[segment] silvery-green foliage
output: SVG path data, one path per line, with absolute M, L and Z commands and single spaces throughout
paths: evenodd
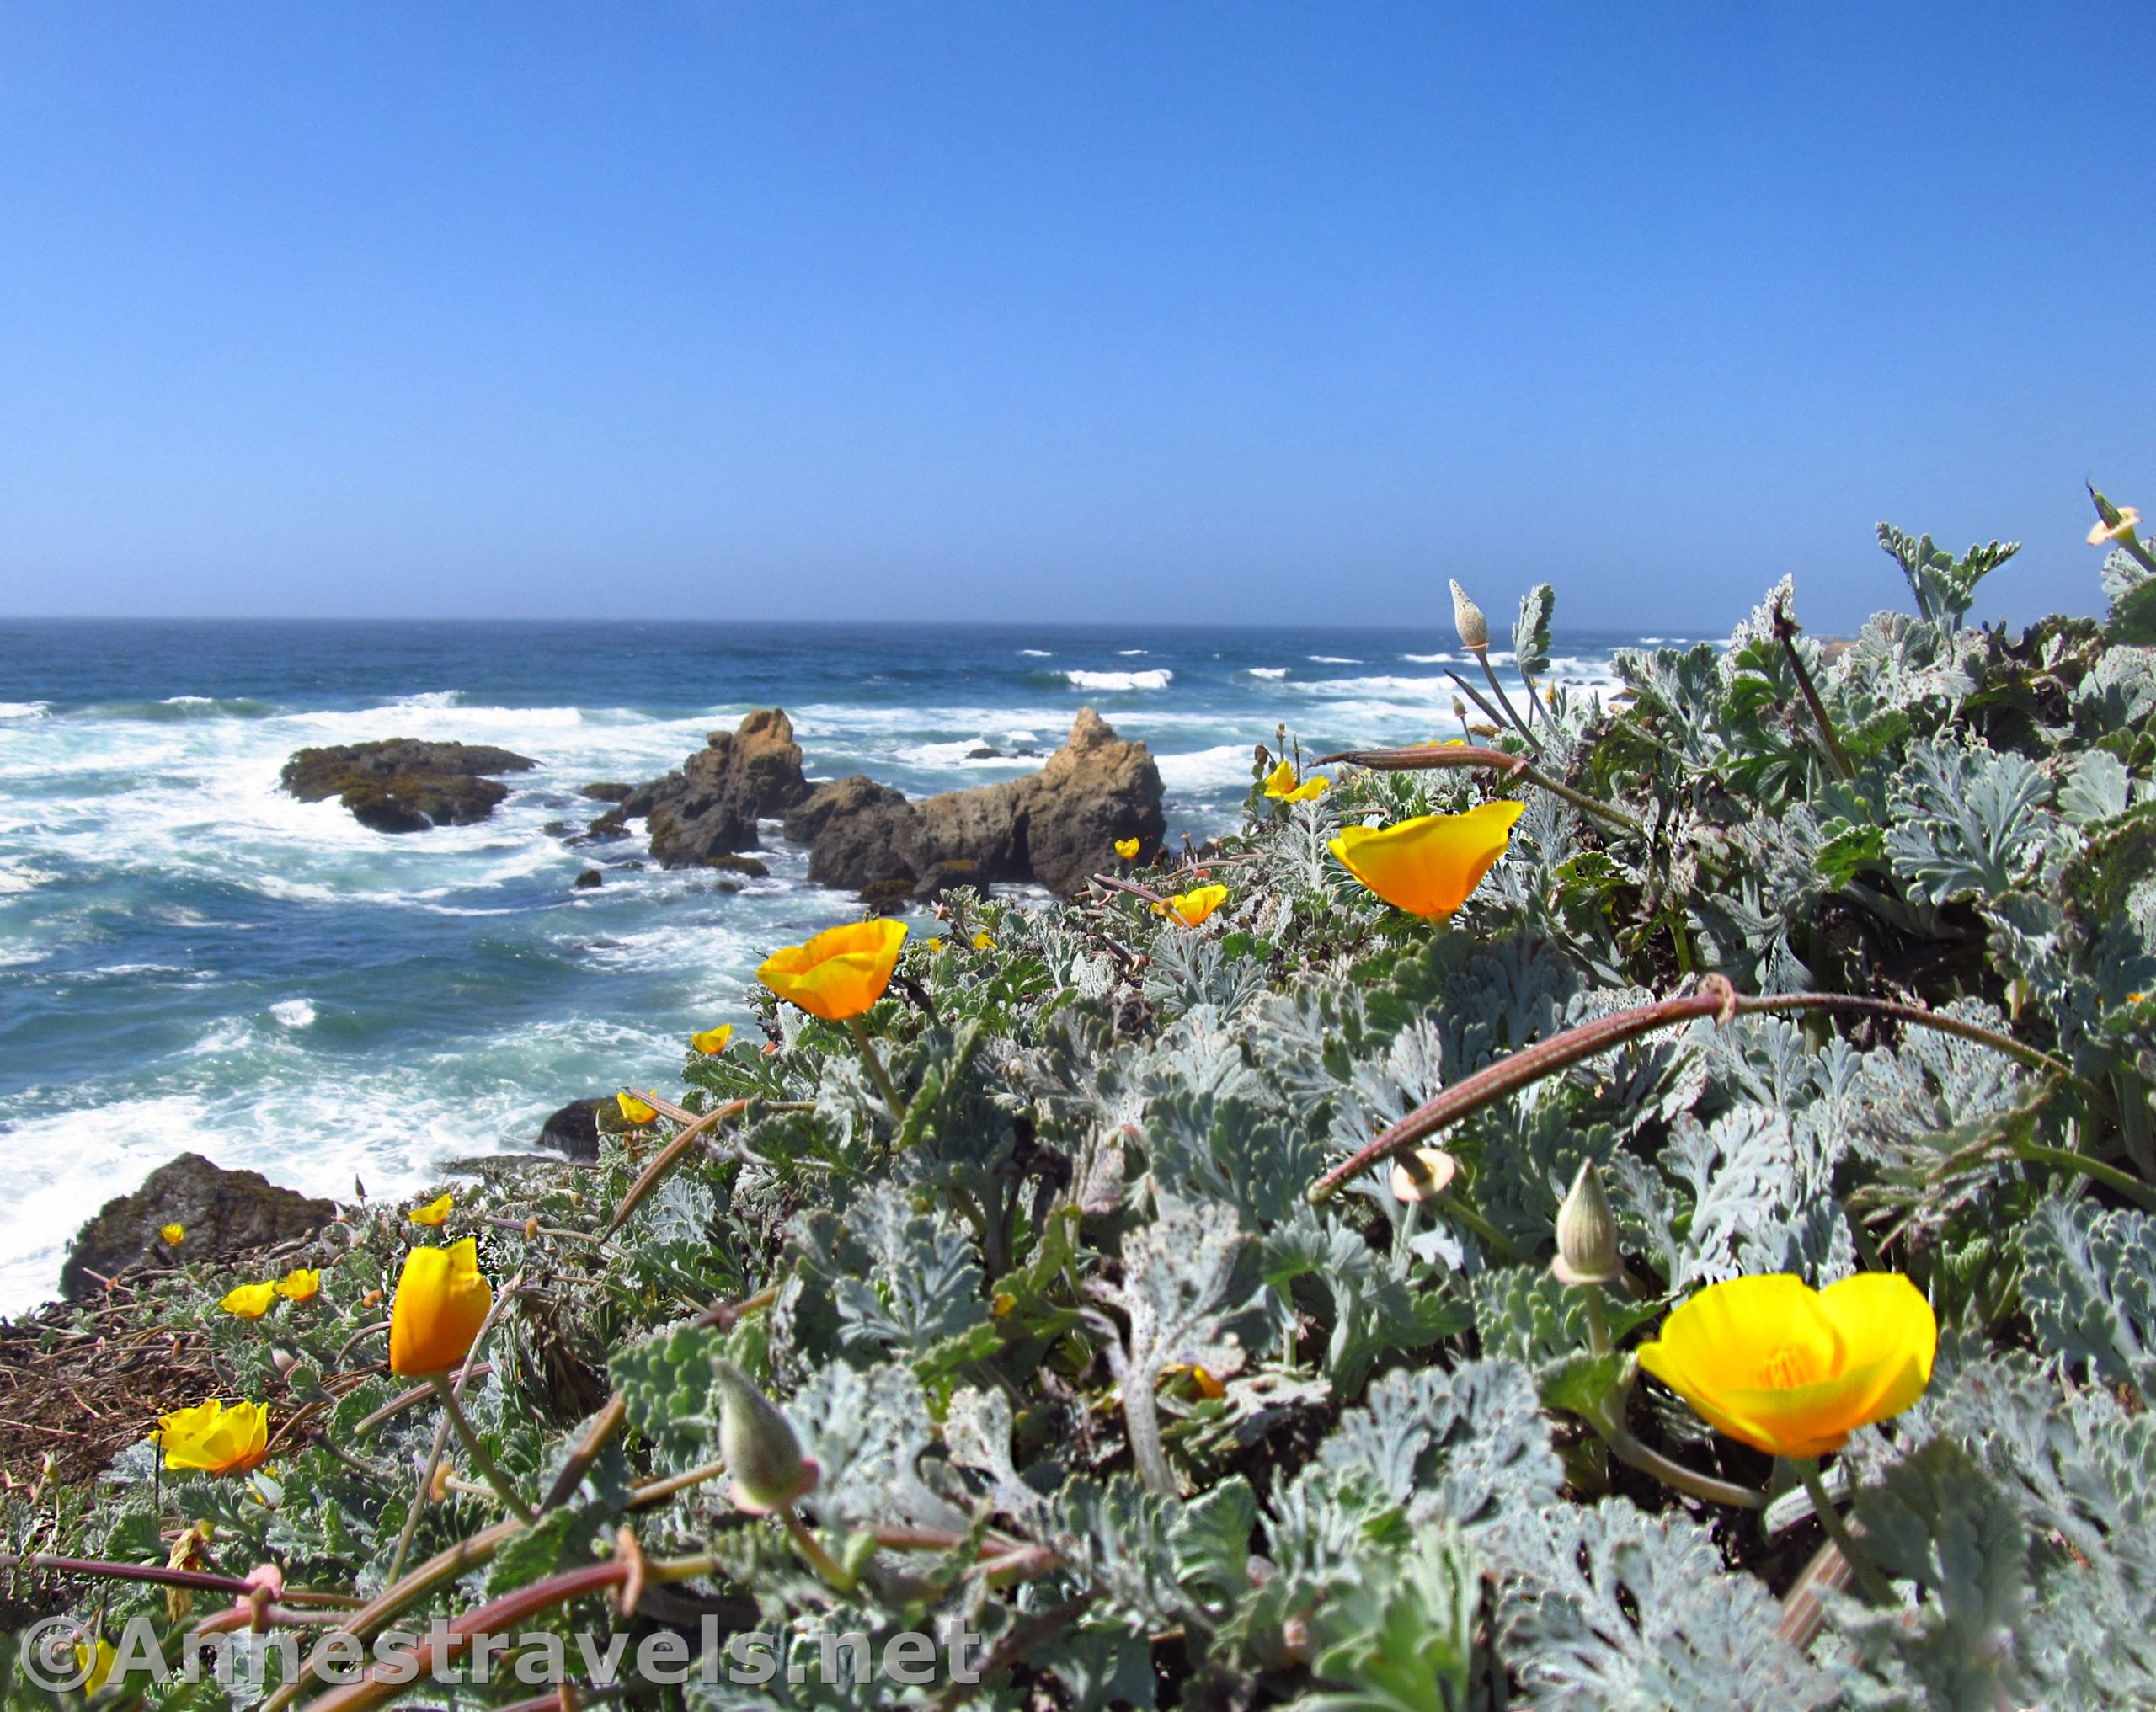
M 1629 1165 L 1618 1183 L 1631 1219 L 1652 1245 L 1649 1259 L 1674 1294 L 1738 1273 L 1738 1245 L 1775 1227 L 1826 1187 L 1800 1169 L 1799 1148 L 1786 1114 L 1769 1107 L 1747 1105 L 1734 1107 L 1705 1125 L 1687 1112 L 1674 1123 L 1671 1139 L 1657 1158 L 1662 1180 L 1674 1193 L 1657 1194 L 1636 1165 Z
M 1906 614 L 1889 611 L 1876 614 L 1862 627 L 1851 645 L 1828 671 L 1822 689 L 1836 716 L 1847 721 L 1854 736 L 1892 731 L 1918 720 L 1929 729 L 1976 690 L 1980 667 L 1977 652 L 1961 636 Z
M 1293 1219 L 1304 1205 L 1299 1187 L 1323 1169 L 1324 1152 L 1308 1131 L 1289 1117 L 1246 1099 L 1182 1090 L 1150 1102 L 1143 1132 L 1153 1179 L 1164 1196 L 1191 1205 L 1220 1200 L 1234 1206 L 1242 1229 L 1257 1234 Z
M 1935 546 L 1929 535 L 1913 538 L 1883 521 L 1876 527 L 1880 545 L 1901 566 L 1921 616 L 1949 633 L 1961 629 L 1982 579 L 2019 552 L 2020 544 L 1993 541 L 1986 546 L 1972 546 L 1957 559 Z
M 2125 813 L 2135 795 L 2132 776 L 2122 762 L 2107 750 L 2090 749 L 2077 757 L 2058 794 L 2058 807 L 2067 819 L 2080 827 Z
M 2113 547 L 2106 556 L 2101 567 L 2100 578 L 2102 589 L 2107 600 L 2115 604 L 2133 591 L 2156 579 L 2135 557 L 2122 547 Z
M 1103 1481 L 1082 1477 L 1070 1480 L 1055 1495 L 1048 1535 L 1075 1573 L 1102 1595 L 1102 1615 L 1143 1633 L 1166 1627 L 1193 1608 L 1180 1581 L 1174 1545 L 1176 1507 L 1126 1474 L 1116 1474 Z
M 1919 897 L 1935 904 L 1961 897 L 2000 895 L 2031 879 L 2064 845 L 2064 839 L 2047 807 L 2052 787 L 2041 771 L 2023 756 L 1951 741 L 1913 744 L 1908 761 L 1894 780 L 1892 803 L 1897 819 L 1885 847 L 1893 870 Z
M 1546 583 L 1535 585 L 1522 598 L 1513 632 L 1513 646 L 1518 667 L 1524 672 L 1539 674 L 1548 669 L 1556 594 L 1552 585 Z
M 2156 714 L 2156 648 L 2119 646 L 2105 650 L 2073 692 L 2075 712 L 2084 723 L 2103 732 L 2126 730 Z
M 1395 1369 L 1373 1383 L 1361 1407 L 1348 1411 L 1317 1454 L 1323 1467 L 1364 1475 L 1417 1523 L 1443 1518 L 1472 1533 L 1513 1506 L 1538 1506 L 1556 1497 L 1562 1476 L 1532 1375 L 1516 1360 L 1487 1358 L 1453 1368 Z
M 1501 1649 L 1524 1691 L 1518 1705 L 1559 1712 L 1801 1712 L 1836 1705 L 1838 1689 L 1832 1677 L 1779 1636 L 1777 1606 L 1758 1581 L 1723 1574 L 1721 1556 L 1707 1531 L 1677 1512 L 1646 1516 L 1624 1499 L 1611 1497 L 1591 1507 L 1574 1504 L 1506 1512 L 1481 1546 L 1500 1574 L 1498 1613 Z
M 2091 1202 L 2043 1201 L 2022 1228 L 2023 1297 L 2039 1341 L 2047 1352 L 2095 1379 L 2132 1384 L 2146 1399 L 2156 1399 L 2156 1217 L 2128 1210 L 2105 1211 Z
M 1860 1491 L 1854 1508 L 1864 1528 L 1864 1549 L 1884 1575 L 1921 1587 L 1924 1597 L 1913 1609 L 1876 1609 L 1844 1618 L 1840 1632 L 1889 1687 L 1923 1706 L 1943 1709 L 2021 1703 L 2033 1686 L 2015 1645 L 2025 1613 L 2028 1528 L 2021 1515 L 1965 1449 L 1941 1438 L 1887 1468 L 1883 1480 Z
M 1482 1602 L 1480 1565 L 1471 1546 L 1454 1530 L 1433 1525 L 1417 1529 L 1401 1550 L 1367 1555 L 1361 1574 L 1339 1586 L 1314 1609 L 1309 1620 L 1311 1677 L 1323 1687 L 1292 1702 L 1296 1712 L 1472 1712 L 1493 1704 L 1488 1679 L 1489 1661 L 1479 1656 L 1476 1631 Z
M 842 1238 L 827 1249 L 828 1234 L 803 1224 L 803 1250 L 814 1270 L 829 1277 L 846 1347 L 857 1351 L 884 1350 L 903 1357 L 918 1358 L 942 1342 L 985 1322 L 987 1310 L 981 1299 L 981 1276 L 972 1242 L 948 1210 L 939 1203 L 919 1208 L 899 1184 L 886 1183 L 872 1189 L 847 1210 Z
M 878 1521 L 949 1523 L 949 1507 L 922 1485 L 917 1463 L 936 1437 L 920 1382 L 905 1365 L 888 1363 L 862 1369 L 841 1360 L 819 1368 L 784 1405 L 808 1454 L 819 1464 L 819 1482 L 803 1504 L 827 1525 L 862 1526 Z
M 1127 1318 L 1129 1376 L 1122 1383 L 1150 1389 L 1161 1369 L 1171 1363 L 1201 1366 L 1215 1373 L 1234 1373 L 1243 1364 L 1244 1352 L 1235 1323 L 1250 1315 L 1259 1285 L 1259 1247 L 1221 1212 L 1181 1203 L 1165 1203 L 1159 1221 L 1129 1230 L 1123 1240 L 1123 1277 L 1119 1283 L 1097 1286 L 1099 1297 L 1121 1309 Z
M 1171 1016 L 1206 1005 L 1227 1016 L 1237 1016 L 1267 989 L 1267 968 L 1260 958 L 1228 954 L 1219 937 L 1201 934 L 1171 921 L 1159 930 L 1152 942 L 1145 980 L 1145 995 Z

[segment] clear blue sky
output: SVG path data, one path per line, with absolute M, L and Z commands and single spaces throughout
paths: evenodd
M 2044 4 L 1410 4 L 940 0 L 940 3 L 244 3 L 8 0 L 0 8 L 0 612 L 702 616 L 1429 620 L 1457 573 L 1496 611 L 1545 576 L 1575 627 L 1724 627 L 1785 570 L 1813 627 L 1841 627 L 1903 594 L 1872 522 L 2031 544 L 1980 616 L 2096 605 L 2084 476 L 2156 513 L 2156 7 Z

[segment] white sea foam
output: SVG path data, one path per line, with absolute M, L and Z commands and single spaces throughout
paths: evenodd
M 1046 659 L 1053 657 L 1051 651 L 1032 648 L 1023 648 L 1017 651 L 1022 657 Z
M 0 894 L 26 893 L 50 882 L 54 877 L 51 873 L 15 861 L 0 861 Z
M 1070 669 L 1063 675 L 1074 689 L 1107 692 L 1138 691 L 1157 691 L 1166 689 L 1172 680 L 1174 672 L 1164 668 L 1121 672 Z
M 1265 680 L 1281 680 L 1288 677 L 1289 668 L 1257 667 L 1249 669 L 1249 675 Z
M 50 712 L 50 703 L 43 701 L 25 702 L 0 702 L 0 720 L 27 720 L 45 718 Z
M 1163 785 L 1170 790 L 1186 792 L 1212 792 L 1249 782 L 1254 750 L 1250 744 L 1219 745 L 1194 753 L 1163 755 L 1155 757 Z
M 276 1002 L 270 1007 L 272 1017 L 286 1028 L 302 1029 L 312 1027 L 317 1020 L 317 1011 L 312 1003 L 306 999 L 297 999 Z
M 1145 655 L 1150 651 L 1143 648 L 1125 648 L 1118 651 L 1122 657 L 1135 657 Z
M 1311 663 L 1333 664 L 1360 664 L 1364 663 L 1359 658 L 1323 655 L 1312 655 L 1308 657 Z

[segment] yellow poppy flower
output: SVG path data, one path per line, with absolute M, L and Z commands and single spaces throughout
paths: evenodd
M 147 1442 L 163 1453 L 167 1470 L 196 1470 L 219 1475 L 248 1472 L 259 1465 L 267 1454 L 268 1413 L 264 1405 L 244 1401 L 228 1407 L 216 1399 L 161 1416 Z
M 1116 840 L 1113 847 L 1118 856 L 1125 861 L 1134 860 L 1139 856 L 1141 847 L 1141 841 L 1138 837 Z
M 390 1363 L 392 1372 L 401 1376 L 422 1377 L 446 1372 L 463 1363 L 493 1303 L 491 1286 L 477 1270 L 475 1239 L 467 1237 L 446 1248 L 418 1247 L 408 1252 L 398 1285 L 391 1316 Z
M 1263 792 L 1268 797 L 1287 802 L 1305 802 L 1313 800 L 1326 788 L 1328 781 L 1320 776 L 1299 782 L 1294 765 L 1290 761 L 1283 760 L 1265 777 Z
M 926 948 L 931 955 L 939 955 L 946 949 L 946 941 L 941 936 L 931 936 L 926 942 Z
M 320 1292 L 321 1275 L 319 1269 L 294 1268 L 275 1285 L 277 1293 L 295 1303 L 303 1303 L 314 1299 Z
M 218 1304 L 221 1309 L 243 1320 L 258 1320 L 269 1312 L 275 1299 L 276 1292 L 275 1283 L 265 1282 L 237 1287 L 227 1293 Z
M 453 1196 L 445 1192 L 435 1201 L 409 1212 L 408 1217 L 412 1223 L 430 1227 L 440 1227 L 446 1221 L 453 1205 Z
M 1916 1400 L 1929 1383 L 1938 1332 L 1933 1310 L 1916 1286 L 1899 1273 L 1861 1273 L 1815 1292 L 1793 1274 L 1744 1277 L 1710 1286 L 1668 1315 L 1658 1339 L 1638 1348 L 1639 1365 L 1686 1400 L 1705 1421 L 1728 1436 L 1774 1455 L 1808 1459 L 1839 1448 L 1855 1428 L 1898 1414 Z
M 654 1122 L 659 1115 L 657 1109 L 644 1101 L 626 1092 L 616 1095 L 617 1109 L 624 1121 L 632 1126 L 641 1127 Z
M 1157 915 L 1170 915 L 1187 926 L 1197 926 L 1205 921 L 1229 897 L 1229 888 L 1218 883 L 1198 888 L 1154 903 L 1153 910 Z
M 184 1225 L 174 1223 L 160 1226 L 159 1236 L 168 1246 L 178 1247 L 182 1244 L 186 1237 Z
M 691 1038 L 691 1048 L 700 1054 L 714 1055 L 724 1053 L 734 1032 L 733 1025 L 721 1025 L 714 1028 L 695 1034 Z
M 772 993 L 824 1021 L 842 1021 L 866 1012 L 881 998 L 892 977 L 907 930 L 904 924 L 887 918 L 827 929 L 801 945 L 783 947 L 767 958 L 758 970 L 758 978 Z
M 984 950 L 992 948 L 995 943 L 992 935 L 984 931 L 976 932 L 972 940 L 973 948 Z
M 83 1676 L 79 1691 L 86 1697 L 93 1697 L 107 1681 L 116 1661 L 116 1650 L 109 1641 L 99 1636 L 92 1643 L 77 1642 L 72 1649 L 77 1670 Z
M 1385 828 L 1346 827 L 1331 842 L 1331 850 L 1357 880 L 1386 902 L 1412 914 L 1442 920 L 1456 912 L 1508 846 L 1512 828 L 1524 809 L 1518 802 L 1492 801 L 1461 814 L 1434 814 L 1413 818 Z

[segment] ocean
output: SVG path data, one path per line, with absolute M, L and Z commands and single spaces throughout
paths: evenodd
M 690 1032 L 747 1016 L 743 995 L 768 950 L 857 913 L 854 899 L 806 883 L 806 851 L 767 839 L 771 877 L 740 885 L 710 872 L 610 867 L 597 890 L 571 889 L 581 869 L 643 854 L 641 844 L 574 850 L 543 829 L 600 812 L 579 786 L 654 778 L 752 707 L 782 705 L 792 717 L 812 779 L 859 771 L 917 795 L 1017 777 L 1039 760 L 969 758 L 975 749 L 1056 748 L 1082 705 L 1152 748 L 1166 787 L 1169 836 L 1230 827 L 1248 784 L 1251 748 L 1284 723 L 1310 751 L 1457 734 L 1445 667 L 1462 661 L 1450 629 L 1178 628 L 514 622 L 0 621 L 0 1313 L 19 1313 L 53 1293 L 66 1240 L 101 1204 L 186 1149 L 316 1195 L 392 1195 L 418 1186 L 446 1159 L 530 1146 L 546 1114 L 573 1097 L 675 1080 Z M 334 801 L 303 805 L 278 789 L 280 766 L 298 748 L 393 736 L 498 744 L 537 760 L 487 823 L 400 836 L 368 831 Z M 1550 677 L 1578 686 L 1606 686 L 1613 648 L 1665 638 L 1561 636 Z

